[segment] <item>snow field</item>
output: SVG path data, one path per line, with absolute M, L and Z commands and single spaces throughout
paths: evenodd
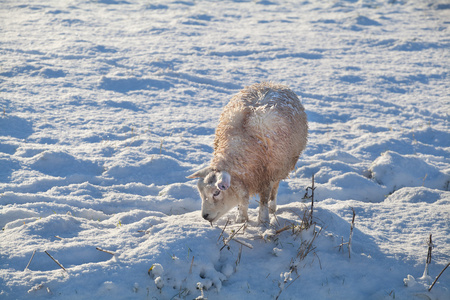
M 429 293 L 426 288 L 450 260 L 450 200 L 449 63 L 448 14 L 450 7 L 443 1 L 178 1 L 109 0 L 25 1 L 3 1 L 0 7 L 0 226 L 0 299 L 125 299 L 191 299 L 202 296 L 215 299 L 450 299 L 448 269 Z M 212 226 L 200 217 L 201 202 L 194 181 L 184 177 L 205 166 L 211 158 L 215 127 L 223 105 L 244 85 L 270 80 L 288 85 L 299 95 L 307 112 L 310 128 L 309 143 L 291 176 L 279 185 L 279 210 L 268 228 L 256 224 L 258 202 L 252 199 L 249 211 L 250 223 L 235 236 L 244 245 L 232 240 L 223 248 L 223 240 L 243 225 L 234 223 L 236 211 L 231 212 Z M 298 232 L 310 202 L 302 199 L 315 174 L 314 227 Z M 422 278 L 430 233 L 434 244 L 429 276 Z M 349 239 L 353 208 L 356 214 L 350 257 L 345 243 Z M 304 259 L 297 258 L 311 240 L 312 247 Z M 65 267 L 65 272 L 49 255 Z

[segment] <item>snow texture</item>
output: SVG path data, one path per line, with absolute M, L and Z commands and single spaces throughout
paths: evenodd
M 361 299 L 450 299 L 450 271 L 445 271 L 430 292 L 428 286 L 450 260 L 450 174 L 449 5 L 447 1 L 415 0 L 230 1 L 60 0 L 4 0 L 0 6 L 0 226 L 0 299 L 13 299 Z M 298 94 L 307 112 L 310 128 L 309 142 L 290 177 L 280 183 L 277 213 L 267 228 L 256 223 L 258 199 L 251 199 L 248 225 L 235 224 L 235 209 L 212 226 L 200 216 L 201 201 L 194 181 L 185 177 L 207 165 L 212 157 L 212 144 L 219 115 L 228 100 L 244 86 L 267 80 L 287 85 Z M 304 230 L 303 217 L 309 214 L 310 199 L 302 199 L 315 173 L 314 226 Z M 430 233 L 434 244 L 431 262 L 424 271 Z M 353 208 L 356 215 L 351 247 L 347 247 Z

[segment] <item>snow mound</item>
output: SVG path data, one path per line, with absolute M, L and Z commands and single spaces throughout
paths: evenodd
M 387 151 L 375 160 L 370 167 L 371 177 L 378 183 L 386 187 L 389 193 L 391 193 L 403 187 L 423 186 L 435 189 L 448 190 L 448 185 L 450 180 L 450 176 L 443 173 L 435 167 L 427 163 L 419 157 L 412 155 L 404 155 L 391 151 Z
M 32 158 L 30 163 L 30 167 L 43 173 L 49 175 L 54 176 L 65 177 L 69 175 L 76 174 L 80 174 L 99 175 L 103 172 L 103 168 L 98 163 L 90 161 L 77 158 L 70 154 L 65 152 L 53 151 L 46 151 L 39 154 Z
M 157 156 L 152 156 L 138 162 L 132 162 L 130 163 L 121 161 L 117 164 L 110 167 L 105 173 L 106 176 L 111 177 L 118 182 L 122 183 L 137 182 L 148 185 L 152 184 L 163 185 L 173 182 L 177 182 L 184 181 L 187 174 L 188 168 L 184 166 L 180 161 L 172 157 L 164 155 Z
M 356 172 L 349 172 L 341 175 L 334 176 L 327 183 L 319 185 L 316 189 L 318 199 L 325 199 L 330 198 L 342 200 L 352 199 L 367 202 L 380 202 L 384 200 L 384 196 L 387 190 L 375 182 Z
M 0 214 L 1 218 L 0 219 L 0 227 L 3 228 L 7 224 L 14 221 L 19 221 L 19 223 L 24 222 L 25 222 L 24 219 L 37 218 L 39 215 L 34 211 L 29 209 L 21 208 L 11 208 L 9 209 L 4 209 Z
M 386 198 L 385 202 L 395 202 L 418 203 L 437 203 L 443 205 L 450 204 L 450 197 L 449 193 L 444 191 L 422 187 L 405 187 L 407 188 L 402 188 L 396 191 L 387 198 Z

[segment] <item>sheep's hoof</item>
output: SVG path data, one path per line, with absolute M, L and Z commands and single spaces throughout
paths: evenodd
M 248 221 L 248 217 L 242 216 L 243 215 L 238 215 L 236 219 L 236 223 L 244 223 Z
M 261 225 L 267 226 L 270 225 L 270 219 L 267 213 L 267 216 L 262 217 L 261 214 L 258 218 L 258 224 Z
M 262 228 L 270 228 L 270 223 L 269 221 L 265 222 L 264 222 L 260 220 L 258 220 L 258 226 L 260 226 Z
M 275 199 L 275 201 L 271 200 L 273 201 L 269 201 L 268 208 L 269 208 L 269 212 L 272 214 L 276 214 L 275 213 L 277 209 L 277 204 Z

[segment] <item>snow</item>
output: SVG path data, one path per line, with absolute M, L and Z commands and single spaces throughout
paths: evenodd
M 206 299 L 450 299 L 450 271 L 445 271 L 430 292 L 428 286 L 450 260 L 450 169 L 449 6 L 445 1 L 332 0 L 314 1 L 202 1 L 86 0 L 44 1 L 6 0 L 0 6 L 0 90 L 0 299 Z M 297 93 L 307 112 L 310 129 L 309 142 L 294 171 L 279 185 L 278 210 L 269 227 L 257 225 L 257 199 L 251 199 L 247 226 L 235 222 L 236 210 L 231 211 L 212 226 L 201 217 L 196 181 L 185 177 L 210 163 L 215 128 L 222 108 L 241 87 L 263 81 L 273 81 L 288 85 Z M 302 220 L 309 215 L 310 199 L 302 199 L 314 173 L 316 186 L 312 228 Z M 425 268 L 430 233 L 433 240 L 432 262 Z M 350 248 L 348 244 L 353 209 L 356 215 Z

